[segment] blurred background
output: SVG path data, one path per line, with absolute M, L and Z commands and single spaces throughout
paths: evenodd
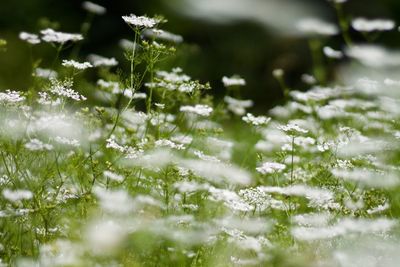
M 87 54 L 94 53 L 108 57 L 115 57 L 120 63 L 119 67 L 128 69 L 128 65 L 118 44 L 121 38 L 132 39 L 132 32 L 120 17 L 124 15 L 134 14 L 151 16 L 158 14 L 165 16 L 169 21 L 161 28 L 184 37 L 184 43 L 178 45 L 178 52 L 172 60 L 159 68 L 168 70 L 174 66 L 179 66 L 190 76 L 203 82 L 209 81 L 213 89 L 212 93 L 217 97 L 223 96 L 224 90 L 221 80 L 222 76 L 241 75 L 247 82 L 247 86 L 243 89 L 242 97 L 253 99 L 261 112 L 282 101 L 283 96 L 278 83 L 272 76 L 272 71 L 277 68 L 285 69 L 285 81 L 291 89 L 306 90 L 309 86 L 300 80 L 303 73 L 311 74 L 313 63 L 307 38 L 299 34 L 294 25 L 300 19 L 306 17 L 317 17 L 337 24 L 336 12 L 328 0 L 134 0 L 92 0 L 108 9 L 105 15 L 95 17 L 87 39 L 83 42 L 79 57 L 82 61 Z M 0 89 L 26 90 L 29 86 L 30 76 L 30 54 L 28 45 L 17 38 L 20 31 L 36 33 L 47 27 L 67 32 L 79 32 L 87 14 L 81 7 L 83 0 L 3 0 L 0 6 L 0 37 L 7 40 L 7 51 L 0 54 Z M 348 17 L 387 18 L 400 22 L 400 0 L 349 0 L 344 6 L 345 12 Z M 43 43 L 33 48 L 33 57 L 44 56 L 45 60 L 39 66 L 48 67 L 55 51 L 47 44 Z M 400 41 L 400 34 L 397 30 L 380 35 L 379 40 L 395 48 Z M 340 36 L 324 38 L 324 45 L 328 45 L 336 49 L 341 49 L 343 42 Z M 329 76 L 332 80 L 335 76 L 334 67 L 341 62 L 326 62 L 329 69 Z M 352 38 L 363 43 L 363 37 L 351 32 Z M 67 52 L 60 58 L 68 57 Z

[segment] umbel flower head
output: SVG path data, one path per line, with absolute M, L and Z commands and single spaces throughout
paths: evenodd
M 127 24 L 137 28 L 152 28 L 156 26 L 157 24 L 161 22 L 161 20 L 160 19 L 145 17 L 147 16 L 137 16 L 133 14 L 132 14 L 128 16 L 122 16 L 122 18 Z
M 371 19 L 361 18 L 357 18 L 352 20 L 351 24 L 354 29 L 360 32 L 364 32 L 383 31 L 388 31 L 394 29 L 395 25 L 395 22 L 389 19 Z
M 83 40 L 83 36 L 80 34 L 76 34 L 60 32 L 54 31 L 53 29 L 47 28 L 49 29 L 42 30 L 41 33 L 43 35 L 42 38 L 43 41 L 53 43 L 58 43 L 63 44 L 69 41 L 75 42 L 78 41 Z
M 88 1 L 86 1 L 82 3 L 82 8 L 91 13 L 98 15 L 102 15 L 106 13 L 106 8 L 95 3 Z
M 30 33 L 25 32 L 21 32 L 19 35 L 19 38 L 24 41 L 28 42 L 28 43 L 33 45 L 38 44 L 41 42 L 38 36 L 38 35 Z
M 81 63 L 74 60 L 63 60 L 62 64 L 64 67 L 68 67 L 73 68 L 80 70 L 85 70 L 85 69 L 93 67 L 92 63 L 86 62 Z

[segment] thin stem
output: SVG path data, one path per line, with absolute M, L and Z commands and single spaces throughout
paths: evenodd
M 322 51 L 321 47 L 321 43 L 320 40 L 316 39 L 312 39 L 310 40 L 309 41 L 309 45 L 313 62 L 314 75 L 317 80 L 323 85 L 326 81 L 326 72 L 321 52 Z
M 343 11 L 342 4 L 338 3 L 334 5 L 337 15 L 339 23 L 340 28 L 342 33 L 343 38 L 347 46 L 352 46 L 352 41 L 349 32 L 349 23 L 345 16 Z
M 292 137 L 292 142 L 291 157 L 291 170 L 290 185 L 294 184 L 293 183 L 293 178 L 294 162 L 294 141 L 295 137 L 293 135 Z

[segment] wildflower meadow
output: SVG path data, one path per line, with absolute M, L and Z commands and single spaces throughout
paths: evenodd
M 157 15 L 130 14 L 130 9 L 120 16 L 120 22 L 131 31 L 129 39 L 115 40 L 126 63 L 123 68 L 116 57 L 82 53 L 82 45 L 107 9 L 97 3 L 83 2 L 82 9 L 95 19 L 71 33 L 49 27 L 36 32 L 15 32 L 18 39 L 32 54 L 26 61 L 31 67 L 30 84 L 27 88 L 0 88 L 0 266 L 196 266 L 359 267 L 400 266 L 400 234 L 400 77 L 397 71 L 400 65 L 400 52 L 379 42 L 379 35 L 398 31 L 397 22 L 386 18 L 373 19 L 347 16 L 343 11 L 346 0 L 331 0 L 330 5 L 337 13 L 337 21 L 330 22 L 317 18 L 306 17 L 297 21 L 295 31 L 307 36 L 314 61 L 313 68 L 301 77 L 308 90 L 289 88 L 285 69 L 276 69 L 270 74 L 280 86 L 283 102 L 269 110 L 255 109 L 255 100 L 241 97 L 247 86 L 246 77 L 230 73 L 220 78 L 220 87 L 224 89 L 224 96 L 216 96 L 210 83 L 189 75 L 178 65 L 165 69 L 161 63 L 174 57 L 184 39 L 180 34 L 163 30 L 169 18 Z M 36 56 L 41 49 L 50 49 L 52 61 L 46 63 Z M 0 57 L 7 53 L 9 42 L 0 35 Z M 339 36 L 343 43 L 329 43 L 332 36 Z M 350 31 L 359 33 L 359 38 L 355 41 Z M 334 69 L 335 77 L 327 74 Z

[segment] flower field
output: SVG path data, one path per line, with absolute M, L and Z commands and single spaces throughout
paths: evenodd
M 81 56 L 81 45 L 93 24 L 71 33 L 48 28 L 36 33 L 22 32 L 14 34 L 32 51 L 50 47 L 54 58 L 50 65 L 42 66 L 39 58 L 31 58 L 32 71 L 30 87 L 22 90 L 0 88 L 0 266 L 305 266 L 327 267 L 334 266 L 399 266 L 400 168 L 400 79 L 395 70 L 400 66 L 400 53 L 375 42 L 359 43 L 351 39 L 350 28 L 368 40 L 380 33 L 397 30 L 395 22 L 389 19 L 339 18 L 336 24 L 310 18 L 299 21 L 296 29 L 309 37 L 311 52 L 325 59 L 317 61 L 311 73 L 301 77 L 308 87 L 307 91 L 287 87 L 284 69 L 275 69 L 272 74 L 282 88 L 283 103 L 261 114 L 253 112 L 254 100 L 241 98 L 241 94 L 246 88 L 246 79 L 237 74 L 221 77 L 221 87 L 225 87 L 225 96 L 216 98 L 210 84 L 190 76 L 178 65 L 170 69 L 160 69 L 160 63 L 174 56 L 183 39 L 180 35 L 162 30 L 167 18 L 122 14 L 120 23 L 131 29 L 131 39 L 120 40 L 120 53 L 124 53 L 129 68 L 120 68 L 117 58 L 91 54 Z M 92 2 L 84 2 L 83 9 L 100 19 L 107 9 Z M 336 64 L 337 78 L 328 79 L 325 61 Z M 329 37 L 342 34 L 344 43 L 336 47 L 327 46 Z M 0 55 L 7 52 L 7 40 L 0 39 Z M 346 1 L 334 0 L 332 6 L 339 11 Z

